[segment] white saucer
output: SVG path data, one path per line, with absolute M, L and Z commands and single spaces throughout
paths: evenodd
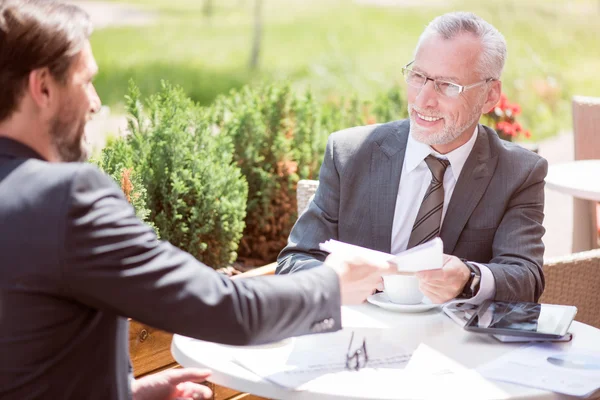
M 384 292 L 381 292 L 368 296 L 366 300 L 370 303 L 385 309 L 392 311 L 410 313 L 415 313 L 424 312 L 430 310 L 439 306 L 439 304 L 434 304 L 428 299 L 424 297 L 424 301 L 418 304 L 411 305 L 399 304 L 391 302 L 387 296 Z
M 240 348 L 247 349 L 256 349 L 261 350 L 288 346 L 292 344 L 294 339 L 293 337 L 289 338 L 288 338 L 275 342 L 268 343 L 260 345 L 248 345 L 240 346 L 230 345 L 228 346 L 234 348 L 238 349 Z M 228 345 L 223 345 L 226 346 Z

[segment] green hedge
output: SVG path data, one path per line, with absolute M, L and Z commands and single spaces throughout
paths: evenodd
M 102 154 L 100 165 L 120 183 L 123 170 L 142 185 L 133 183 L 136 210 L 157 228 L 163 238 L 186 250 L 213 267 L 222 267 L 234 261 L 238 255 L 246 264 L 262 264 L 273 261 L 286 243 L 287 237 L 296 219 L 296 185 L 299 179 L 317 179 L 328 135 L 334 131 L 353 126 L 398 119 L 406 117 L 406 107 L 399 87 L 394 87 L 371 102 L 352 97 L 319 102 L 310 91 L 294 94 L 289 84 L 273 84 L 257 87 L 245 87 L 220 97 L 209 107 L 199 108 L 178 89 L 164 83 L 162 92 L 151 97 L 143 109 L 139 92 L 133 87 L 127 99 L 127 106 L 131 117 L 128 136 L 111 141 Z
M 139 178 L 139 185 L 133 186 L 146 196 L 139 195 L 140 203 L 145 196 L 145 207 L 141 204 L 139 209 L 148 210 L 146 220 L 155 225 L 162 238 L 187 251 L 210 266 L 219 267 L 231 264 L 237 257 L 237 247 L 243 231 L 248 188 L 240 169 L 233 162 L 233 146 L 230 136 L 215 134 L 209 110 L 198 107 L 179 89 L 164 83 L 162 91 L 150 97 L 144 107 L 138 90 L 132 85 L 127 101 L 127 108 L 130 115 L 128 135 L 110 141 L 101 156 L 101 167 L 113 177 L 125 168 Z

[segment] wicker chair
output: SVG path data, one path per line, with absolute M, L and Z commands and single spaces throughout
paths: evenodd
M 590 250 L 544 261 L 544 273 L 546 280 L 545 290 L 540 300 L 543 303 L 575 305 L 578 309 L 575 320 L 600 328 L 600 249 Z

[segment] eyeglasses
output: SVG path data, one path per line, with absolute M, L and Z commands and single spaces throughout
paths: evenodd
M 346 369 L 358 371 L 359 369 L 364 368 L 367 364 L 368 360 L 368 356 L 366 346 L 366 340 L 367 339 L 363 338 L 361 346 L 356 349 L 357 350 L 352 351 L 353 346 L 354 332 L 352 332 L 348 349 L 346 357 Z
M 409 68 L 415 61 L 412 61 L 402 68 L 403 75 L 407 84 L 415 88 L 422 88 L 429 80 L 433 82 L 434 88 L 437 93 L 450 98 L 457 98 L 462 93 L 468 90 L 496 80 L 495 78 L 490 78 L 470 85 L 464 86 L 441 80 L 434 79 L 426 76 Z

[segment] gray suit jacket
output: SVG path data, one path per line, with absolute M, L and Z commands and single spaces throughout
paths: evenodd
M 458 179 L 443 222 L 440 235 L 444 243 L 444 253 L 487 265 L 495 278 L 497 300 L 537 301 L 545 287 L 542 269 L 544 246 L 541 239 L 543 235 L 544 179 L 547 172 L 547 161 L 536 154 L 511 143 L 501 141 L 493 130 L 481 125 L 476 142 Z M 390 253 L 392 225 L 409 130 L 409 119 L 375 126 L 358 127 L 336 132 L 330 135 L 320 173 L 320 183 L 314 198 L 305 213 L 300 216 L 290 235 L 288 244 L 278 257 L 278 273 L 283 274 L 320 266 L 327 254 L 319 250 L 319 243 L 330 238 Z
M 14 141 L 0 138 L 0 399 L 129 399 L 128 316 L 161 329 L 205 340 L 236 345 L 268 342 L 295 335 L 340 329 L 340 295 L 337 274 L 329 268 L 322 268 L 292 277 L 275 276 L 232 281 L 166 242 L 158 241 L 152 230 L 138 220 L 116 184 L 92 165 L 75 163 L 49 165 L 30 149 Z

